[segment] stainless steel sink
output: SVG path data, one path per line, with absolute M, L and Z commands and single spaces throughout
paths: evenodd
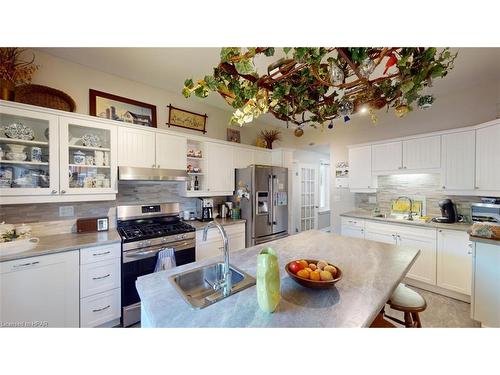
M 184 300 L 197 310 L 208 306 L 224 298 L 222 289 L 217 290 L 217 286 L 223 275 L 224 263 L 218 262 L 170 276 L 170 281 Z M 255 278 L 242 271 L 230 265 L 231 281 L 231 292 L 227 297 L 256 284 Z

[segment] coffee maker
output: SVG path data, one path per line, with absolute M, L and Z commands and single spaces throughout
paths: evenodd
M 440 208 L 442 217 L 439 217 L 433 218 L 432 221 L 442 223 L 454 223 L 458 221 L 458 217 L 455 206 L 451 200 L 449 199 L 444 199 L 440 201 L 439 200 L 438 204 Z
M 198 201 L 197 205 L 198 219 L 199 220 L 203 222 L 208 221 L 212 221 L 213 219 L 213 207 L 214 203 L 212 198 L 199 198 Z

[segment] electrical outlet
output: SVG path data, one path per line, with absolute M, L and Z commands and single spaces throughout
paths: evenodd
M 369 196 L 368 200 L 370 204 L 376 204 L 377 202 L 377 197 L 375 196 Z
M 73 217 L 74 215 L 74 207 L 72 206 L 60 206 L 59 209 L 59 216 L 62 217 Z

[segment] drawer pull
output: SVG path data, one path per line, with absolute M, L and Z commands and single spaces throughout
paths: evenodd
M 16 265 L 12 266 L 15 268 L 26 267 L 31 265 L 35 265 L 41 263 L 38 261 L 34 261 L 36 262 L 32 262 Z
M 105 310 L 111 307 L 111 305 L 108 305 L 104 307 L 99 309 L 93 309 L 92 312 L 100 312 Z
M 93 256 L 100 256 L 110 254 L 110 251 L 105 251 L 107 252 L 97 253 L 93 253 Z
M 93 280 L 98 280 L 106 278 L 110 276 L 110 274 L 108 274 L 103 276 L 97 277 L 93 277 Z

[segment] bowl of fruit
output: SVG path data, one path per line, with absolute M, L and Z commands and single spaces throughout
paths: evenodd
M 305 287 L 317 289 L 321 289 L 334 287 L 334 284 L 342 279 L 342 271 L 336 266 L 323 260 L 301 259 L 303 260 L 295 260 L 289 263 L 285 266 L 285 270 L 292 279 L 299 284 Z

